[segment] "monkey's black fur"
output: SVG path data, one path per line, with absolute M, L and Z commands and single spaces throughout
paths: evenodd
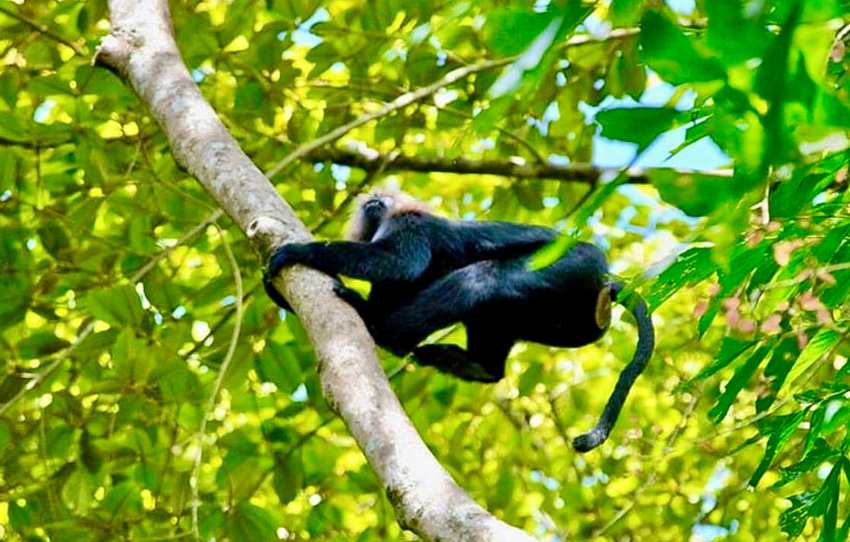
M 401 357 L 412 352 L 417 362 L 471 381 L 494 382 L 503 378 L 506 359 L 513 344 L 520 339 L 553 346 L 578 347 L 597 341 L 607 329 L 610 300 L 617 300 L 622 285 L 609 281 L 605 256 L 591 243 L 577 243 L 556 262 L 539 270 L 530 270 L 527 263 L 532 254 L 556 237 L 556 232 L 548 228 L 500 222 L 468 222 L 443 219 L 406 200 L 407 196 L 379 194 L 361 203 L 356 241 L 285 244 L 272 253 L 265 278 L 266 291 L 278 305 L 288 309 L 288 305 L 270 282 L 284 265 L 303 264 L 335 276 L 340 275 L 371 281 L 372 287 L 368 300 L 337 282 L 336 291 L 358 311 L 378 344 Z M 624 303 L 638 323 L 638 344 L 633 360 L 624 368 L 595 429 L 573 440 L 574 448 L 582 453 L 596 447 L 607 439 L 633 383 L 649 361 L 654 345 L 654 331 L 645 301 L 632 292 Z M 443 344 L 417 345 L 434 331 L 461 321 L 467 329 L 467 349 Z

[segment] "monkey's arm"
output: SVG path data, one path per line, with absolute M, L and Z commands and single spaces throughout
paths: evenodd
M 374 243 L 347 242 L 337 242 L 291 243 L 280 246 L 271 255 L 268 266 L 268 275 L 275 276 L 284 265 L 303 264 L 331 275 L 339 274 L 372 282 L 385 281 L 414 281 L 427 269 L 431 256 L 430 249 L 426 241 L 415 238 L 404 239 L 393 237 L 388 237 Z

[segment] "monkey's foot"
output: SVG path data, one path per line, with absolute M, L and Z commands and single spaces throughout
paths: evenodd
M 492 383 L 500 380 L 501 375 L 495 375 L 477 362 L 470 360 L 467 352 L 458 346 L 454 345 L 431 344 L 418 347 L 413 352 L 415 360 L 421 365 L 434 367 L 443 372 L 451 374 L 468 381 L 487 383 Z

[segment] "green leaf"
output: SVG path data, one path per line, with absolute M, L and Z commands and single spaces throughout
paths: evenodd
M 506 67 L 504 71 L 490 87 L 487 92 L 492 99 L 507 95 L 524 85 L 538 88 L 552 82 L 544 78 L 548 69 L 557 58 L 555 45 L 576 28 L 576 26 L 590 14 L 592 9 L 589 5 L 585 5 L 581 0 L 567 0 L 561 10 L 550 10 L 545 14 L 552 13 L 551 20 L 541 29 L 537 33 L 514 62 Z
M 642 2 L 641 0 L 612 0 L 610 7 L 610 16 L 612 24 L 616 27 L 623 27 L 632 26 L 639 22 Z
M 61 493 L 64 504 L 69 508 L 80 514 L 85 514 L 92 502 L 96 487 L 91 475 L 84 468 L 80 467 L 75 469 L 67 479 L 62 487 Z
M 292 345 L 281 345 L 268 340 L 265 349 L 255 359 L 255 368 L 259 377 L 262 381 L 273 382 L 283 393 L 292 393 L 303 381 L 303 375 Z
M 498 9 L 488 14 L 485 28 L 488 44 L 496 53 L 502 56 L 511 56 L 519 54 L 527 48 L 536 37 L 542 33 L 558 14 L 556 10 L 549 10 L 541 13 L 533 12 L 523 8 L 515 8 L 511 9 Z
M 233 540 L 264 542 L 278 542 L 276 523 L 272 515 L 264 509 L 246 502 L 241 502 L 236 507 L 234 511 L 228 518 L 227 527 L 229 538 Z
M 727 366 L 739 356 L 747 350 L 755 345 L 756 341 L 747 341 L 736 339 L 732 337 L 724 337 L 720 350 L 715 360 L 701 370 L 694 378 L 694 380 L 699 380 L 708 378 Z
M 304 484 L 304 467 L 302 461 L 300 449 L 287 454 L 282 458 L 275 461 L 275 464 L 272 483 L 275 491 L 282 505 L 289 503 L 297 496 L 302 489 Z
M 673 23 L 656 11 L 647 11 L 641 21 L 640 42 L 643 60 L 667 82 L 676 85 L 725 79 L 725 71 L 720 63 L 698 52 L 692 40 L 681 33 Z
M 110 489 L 105 498 L 103 503 L 105 508 L 110 512 L 113 517 L 120 517 L 125 520 L 136 517 L 140 517 L 143 513 L 143 509 L 142 498 L 139 487 L 134 482 L 126 481 L 116 485 Z
M 789 373 L 787 378 L 780 391 L 784 390 L 789 384 L 793 382 L 802 375 L 814 364 L 822 359 L 835 345 L 841 337 L 839 333 L 830 329 L 821 329 L 817 333 L 809 342 L 800 355 Z
M 257 82 L 249 82 L 243 85 L 240 85 L 236 92 L 235 101 L 235 105 L 236 109 L 253 110 L 261 109 L 265 99 L 265 94 L 263 89 Z
M 764 370 L 764 375 L 770 382 L 770 393 L 759 398 L 756 402 L 756 411 L 760 413 L 766 411 L 776 400 L 777 394 L 785 380 L 798 355 L 798 344 L 795 336 L 783 338 L 774 350 L 769 361 Z M 812 430 L 814 430 L 814 420 L 812 423 Z
M 8 425 L 6 422 L 0 421 L 0 454 L 5 453 L 7 448 L 12 441 L 12 434 Z
M 741 365 L 737 368 L 733 376 L 729 381 L 714 407 L 709 412 L 709 417 L 716 423 L 720 422 L 726 415 L 732 403 L 749 380 L 772 347 L 772 344 L 767 344 L 760 347 Z
M 757 18 L 759 11 L 748 7 L 746 15 L 742 0 L 713 0 L 705 4 L 705 8 L 708 15 L 708 22 L 706 35 L 707 43 L 711 48 L 719 53 L 727 65 L 732 65 L 744 62 L 752 58 L 757 58 L 761 56 L 764 49 L 773 37 L 766 27 L 764 23 Z
M 717 267 L 712 258 L 712 252 L 710 248 L 702 247 L 693 247 L 679 254 L 673 263 L 666 269 L 650 284 L 648 292 L 644 299 L 653 310 L 657 308 L 677 292 L 686 286 L 696 284 L 708 278 L 716 271 Z
M 771 424 L 767 446 L 763 457 L 749 481 L 749 486 L 755 488 L 770 466 L 775 458 L 787 443 L 791 436 L 798 428 L 798 426 L 806 413 L 803 409 L 800 411 L 786 415 L 780 416 L 776 416 L 771 420 Z
M 120 285 L 93 291 L 85 297 L 85 304 L 94 316 L 112 325 L 138 327 L 142 324 L 143 312 L 140 299 L 134 288 L 129 285 Z
M 19 355 L 24 359 L 31 359 L 45 356 L 59 351 L 65 348 L 69 345 L 68 341 L 59 338 L 51 331 L 43 330 L 45 331 L 38 331 L 18 342 L 16 346 Z
M 594 120 L 602 126 L 601 136 L 611 139 L 637 143 L 640 152 L 647 147 L 661 134 L 673 128 L 680 113 L 674 109 L 666 108 L 642 107 L 611 109 L 598 112 Z
M 75 441 L 76 430 L 64 424 L 61 424 L 54 427 L 47 433 L 46 444 L 46 451 L 51 458 L 60 458 L 65 459 L 71 457 L 71 448 Z
M 19 94 L 20 78 L 17 70 L 6 67 L 0 74 L 0 96 L 7 104 L 11 109 L 15 108 Z
M 797 479 L 804 474 L 817 470 L 822 464 L 837 456 L 838 452 L 829 446 L 825 440 L 821 439 L 816 439 L 814 446 L 804 457 L 801 461 L 793 465 L 786 467 L 780 468 L 781 478 L 772 487 L 774 490 L 780 488 Z
M 70 240 L 68 235 L 63 226 L 57 220 L 50 220 L 43 223 L 37 230 L 40 239 L 45 249 L 53 256 L 58 259 L 67 259 L 70 246 Z
M 488 509 L 503 509 L 511 505 L 515 497 L 516 475 L 511 468 L 503 468 L 499 470 L 499 476 L 493 491 L 489 492 L 489 496 L 487 501 Z
M 787 158 L 786 154 L 790 145 L 790 135 L 786 131 L 786 122 L 783 105 L 786 97 L 788 83 L 787 79 L 789 68 L 789 55 L 794 29 L 799 20 L 800 10 L 800 1 L 788 2 L 793 6 L 779 33 L 768 47 L 756 76 L 756 90 L 769 104 L 767 112 L 764 116 L 763 121 L 767 138 L 763 150 L 763 172 L 769 164 L 783 163 Z
M 690 216 L 705 216 L 710 214 L 720 206 L 728 205 L 730 200 L 739 196 L 738 190 L 732 177 L 693 173 L 685 173 L 671 169 L 654 168 L 650 172 L 650 181 L 657 188 L 662 199 L 666 202 L 677 207 Z
M 533 362 L 526 367 L 521 376 L 518 384 L 519 394 L 525 396 L 529 395 L 537 383 L 541 381 L 544 368 L 543 364 L 537 362 Z
M 825 540 L 834 540 L 836 516 L 837 512 L 833 509 L 830 513 L 830 507 L 837 507 L 837 503 L 839 488 L 839 475 L 844 461 L 843 459 L 833 466 L 829 474 L 819 489 L 815 491 L 803 493 L 789 497 L 792 506 L 780 514 L 779 522 L 782 531 L 794 538 L 800 534 L 809 518 L 822 516 L 829 512 L 829 517 L 825 518 L 824 534 L 829 533 L 830 537 Z
M 119 380 L 127 384 L 141 384 L 146 382 L 151 372 L 156 366 L 158 361 L 157 352 L 144 340 L 136 337 L 134 329 L 127 328 L 118 335 L 112 349 L 112 356 L 116 373 Z

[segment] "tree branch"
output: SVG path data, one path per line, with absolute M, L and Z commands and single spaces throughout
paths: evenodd
M 533 540 L 529 535 L 494 518 L 459 488 L 421 440 L 390 387 L 375 354 L 374 343 L 354 310 L 332 294 L 330 277 L 298 265 L 285 271 L 275 283 L 296 311 L 316 349 L 322 387 L 329 404 L 341 415 L 387 492 L 400 524 L 428 540 L 487 541 L 514 541 Z M 199 180 L 243 231 L 260 243 L 265 252 L 284 241 L 305 241 L 311 237 L 267 179 L 238 146 L 199 91 L 181 59 L 172 32 L 167 0 L 108 0 L 113 31 L 102 40 L 95 59 L 125 77 L 166 133 L 177 161 Z
M 486 174 L 527 179 L 552 179 L 595 184 L 604 171 L 586 164 L 571 164 L 564 167 L 545 163 L 526 163 L 523 159 L 511 160 L 499 160 L 455 158 L 424 158 L 406 155 L 383 155 L 376 152 L 372 153 L 331 148 L 313 150 L 306 157 L 314 161 L 326 161 L 370 171 L 377 169 L 384 162 L 386 170 L 403 170 L 421 172 L 440 172 L 460 174 Z M 642 174 L 636 174 L 634 182 L 646 183 L 648 179 Z
M 549 179 L 570 182 L 584 183 L 594 185 L 605 173 L 618 174 L 621 168 L 601 168 L 587 164 L 580 163 L 561 166 L 548 163 L 527 163 L 523 160 L 505 160 L 453 158 L 425 158 L 396 154 L 380 154 L 376 151 L 348 150 L 333 148 L 312 150 L 307 156 L 311 161 L 326 161 L 372 171 L 382 168 L 389 170 L 404 170 L 420 172 L 440 172 L 460 174 L 485 174 L 526 179 Z M 649 180 L 648 170 L 637 168 L 630 168 L 626 174 L 630 184 L 648 184 Z M 732 173 L 730 169 L 698 172 L 702 175 L 711 175 L 719 177 L 729 177 Z M 683 175 L 696 173 L 689 170 L 677 170 Z

